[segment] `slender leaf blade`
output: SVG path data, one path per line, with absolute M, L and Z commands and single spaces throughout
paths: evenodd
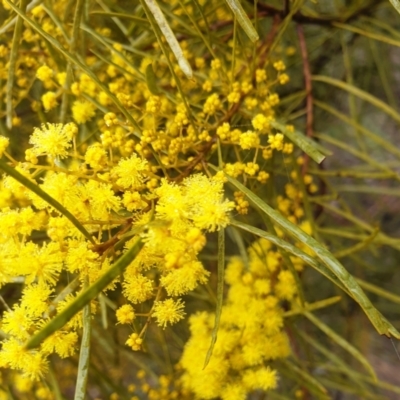
M 152 64 L 148 64 L 146 68 L 146 81 L 148 88 L 153 95 L 159 95 L 160 93 L 160 91 L 157 85 L 157 78 L 154 72 Z
M 340 80 L 326 76 L 316 75 L 312 76 L 312 80 L 325 83 L 336 87 L 346 91 L 365 101 L 366 101 L 378 108 L 393 118 L 395 121 L 400 123 L 400 114 L 386 103 L 374 96 L 354 86 Z
M 359 304 L 378 332 L 380 334 L 384 334 L 390 337 L 392 335 L 400 340 L 400 334 L 396 329 L 373 305 L 355 279 L 325 247 L 288 220 L 277 211 L 268 205 L 254 193 L 234 178 L 228 175 L 225 175 L 229 182 L 248 197 L 251 202 L 268 216 L 291 236 L 310 247 L 318 258 L 325 264 L 347 289 L 352 298 Z M 218 172 L 218 168 L 210 164 L 209 166 Z
M 89 233 L 83 226 L 76 218 L 76 217 L 72 214 L 63 206 L 59 202 L 44 191 L 40 187 L 30 180 L 23 175 L 14 168 L 8 165 L 4 160 L 0 159 L 0 169 L 1 169 L 20 183 L 28 189 L 44 200 L 62 214 L 93 244 L 95 243 L 93 237 Z
M 285 367 L 280 369 L 281 372 L 296 380 L 300 383 L 316 396 L 317 399 L 325 400 L 329 400 L 331 398 L 328 395 L 327 389 L 314 377 L 308 373 L 305 369 L 299 367 L 292 362 L 288 360 L 283 360 L 281 364 Z
M 310 312 L 306 311 L 307 312 L 302 313 L 316 326 L 329 337 L 341 347 L 349 353 L 356 359 L 361 363 L 375 381 L 378 380 L 374 370 L 367 359 L 361 354 L 361 352 L 352 345 L 341 336 L 334 331 L 327 325 Z
M 106 287 L 118 276 L 122 273 L 135 258 L 143 246 L 141 239 L 137 239 L 133 246 L 100 278 L 94 283 L 80 294 L 74 301 L 54 318 L 30 339 L 25 346 L 28 349 L 36 348 L 48 337 L 56 331 L 61 328 L 78 312 L 87 304 L 92 300 L 97 297 L 100 292 Z
M 259 36 L 246 13 L 243 8 L 239 0 L 225 0 L 231 9 L 235 16 L 235 17 L 249 38 L 254 44 L 259 38 Z
M 271 124 L 274 128 L 279 130 L 295 144 L 300 148 L 316 162 L 321 163 L 325 159 L 325 155 L 320 151 L 320 146 L 316 144 L 313 140 L 304 135 L 304 134 L 297 130 L 293 131 L 289 129 L 283 124 L 277 121 L 272 121 Z M 329 154 L 329 150 L 325 152 Z
M 232 219 L 230 221 L 230 225 L 238 228 L 265 239 L 269 241 L 276 246 L 285 251 L 301 259 L 305 263 L 310 266 L 330 280 L 342 290 L 348 294 L 351 298 L 351 294 L 347 290 L 347 289 L 333 273 L 322 263 L 318 260 L 312 257 L 308 254 L 304 252 L 297 247 L 286 241 L 278 237 L 260 229 L 236 220 Z
M 153 16 L 159 27 L 170 47 L 175 56 L 182 71 L 186 76 L 190 80 L 193 76 L 193 72 L 189 63 L 185 57 L 177 39 L 176 38 L 167 21 L 156 1 L 157 0 L 144 0 L 146 4 Z
M 90 356 L 90 349 L 91 327 L 91 317 L 90 304 L 87 304 L 83 310 L 83 334 L 81 344 L 78 367 L 77 381 L 75 391 L 74 400 L 84 400 L 85 398 L 88 379 L 89 372 Z
M 398 0 L 389 0 L 392 5 L 396 10 L 400 15 L 400 1 Z

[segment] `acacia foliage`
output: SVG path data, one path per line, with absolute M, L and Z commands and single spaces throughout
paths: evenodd
M 3 374 L 2 396 L 21 398 L 60 398 L 73 392 L 77 399 L 92 391 L 102 397 L 246 399 L 264 395 L 270 398 L 331 398 L 338 392 L 363 398 L 375 398 L 400 389 L 378 378 L 367 354 L 381 344 L 376 333 L 399 339 L 398 331 L 387 319 L 396 321 L 395 268 L 400 245 L 395 225 L 399 154 L 395 134 L 399 120 L 396 87 L 398 16 L 389 1 L 322 1 L 248 2 L 213 0 L 168 2 L 144 0 L 139 4 L 83 1 L 14 4 L 4 0 L 1 47 L 2 110 L 0 148 L 2 153 L 1 234 L 2 347 L 0 357 Z M 359 324 L 369 328 L 371 335 L 360 344 Z

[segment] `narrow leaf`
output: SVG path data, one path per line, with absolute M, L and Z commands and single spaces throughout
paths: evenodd
M 17 19 L 12 42 L 10 54 L 10 58 L 8 68 L 8 76 L 6 88 L 6 124 L 8 129 L 12 128 L 13 107 L 12 100 L 12 95 L 14 86 L 14 82 L 16 70 L 16 65 L 18 57 L 18 51 L 21 40 L 23 25 L 23 19 L 18 15 Z M 28 1 L 26 0 L 21 0 L 21 10 L 24 14 L 25 12 Z
M 212 332 L 211 343 L 207 353 L 205 362 L 203 368 L 204 369 L 206 368 L 209 362 L 212 355 L 215 344 L 217 340 L 217 336 L 219 328 L 221 315 L 222 311 L 223 301 L 224 275 L 225 267 L 225 230 L 221 228 L 218 232 L 218 270 L 217 293 L 217 299 L 214 328 Z
M 325 155 L 320 151 L 321 147 L 312 140 L 299 131 L 295 130 L 293 131 L 289 129 L 283 124 L 276 121 L 272 121 L 271 124 L 274 128 L 279 130 L 295 144 L 300 148 L 315 161 L 320 164 L 325 158 Z M 324 151 L 328 154 L 331 153 L 328 151 Z
M 91 327 L 91 317 L 90 304 L 87 304 L 83 310 L 83 334 L 81 344 L 78 367 L 77 377 L 77 381 L 75 391 L 74 400 L 84 400 L 85 398 L 88 378 L 89 373 L 90 355 L 90 349 Z
M 189 63 L 186 59 L 180 46 L 175 36 L 163 14 L 156 1 L 157 0 L 145 0 L 146 4 L 153 15 L 161 31 L 165 37 L 171 49 L 175 56 L 182 71 L 186 76 L 189 80 L 193 77 L 193 73 L 191 67 Z
M 399 14 L 400 14 L 400 1 L 398 0 L 389 0 L 390 2 Z
M 316 396 L 315 398 L 323 400 L 328 400 L 331 398 L 328 394 L 327 389 L 314 377 L 307 372 L 304 368 L 300 368 L 292 362 L 288 360 L 284 360 L 281 362 L 285 368 L 278 369 L 284 374 L 295 380 L 305 387 Z
M 376 294 L 376 295 L 398 304 L 400 304 L 400 296 L 392 293 L 380 287 L 360 279 L 357 279 L 357 281 L 362 288 L 367 291 Z
M 342 290 L 346 293 L 351 297 L 351 295 L 347 289 L 331 271 L 323 264 L 318 260 L 312 257 L 308 254 L 304 252 L 297 247 L 288 242 L 283 240 L 278 237 L 267 232 L 247 224 L 241 222 L 236 220 L 231 219 L 230 225 L 253 234 L 257 236 L 265 239 L 269 241 L 276 246 L 283 250 L 301 259 L 305 263 L 310 266 L 330 280 Z
M 306 311 L 307 312 L 302 313 L 316 326 L 329 337 L 335 342 L 349 353 L 356 359 L 360 362 L 373 378 L 376 382 L 377 378 L 374 370 L 367 359 L 361 354 L 361 352 L 348 342 L 341 336 L 335 332 L 327 325 L 311 313 Z
M 225 0 L 231 9 L 235 16 L 235 17 L 249 38 L 254 44 L 259 38 L 259 36 L 246 13 L 243 8 L 239 0 Z
M 368 185 L 359 185 L 346 184 L 342 185 L 338 185 L 335 189 L 339 192 L 337 193 L 344 192 L 365 193 L 373 195 L 388 196 L 400 197 L 400 189 L 395 187 L 374 186 Z
M 109 90 L 108 86 L 102 83 L 98 77 L 91 68 L 89 68 L 74 55 L 69 52 L 53 37 L 42 29 L 39 24 L 34 21 L 26 16 L 21 10 L 8 0 L 5 0 L 8 5 L 30 26 L 50 44 L 66 57 L 66 59 L 70 61 L 77 66 L 89 76 L 96 84 L 100 89 L 106 93 L 116 106 L 132 125 L 139 131 L 141 131 L 140 127 L 136 121 L 132 116 L 125 108 L 113 93 Z
M 0 35 L 2 35 L 8 31 L 11 27 L 15 25 L 18 19 L 18 16 L 17 16 L 8 21 L 3 25 L 0 28 Z M 42 0 L 32 0 L 28 5 L 26 9 L 27 12 L 31 11 L 34 8 L 38 5 L 44 1 Z
M 202 8 L 198 2 L 198 0 L 193 0 L 193 1 L 202 17 L 202 19 L 204 22 L 204 27 L 207 32 L 207 39 L 204 35 L 196 19 L 193 14 L 193 11 L 188 9 L 184 4 L 182 0 L 178 0 L 181 7 L 185 10 L 186 14 L 190 21 L 194 26 L 198 34 L 202 39 L 205 45 L 209 51 L 211 55 L 215 58 L 217 57 L 212 47 L 212 40 L 210 36 L 209 24 L 208 23 L 206 17 L 203 12 Z
M 285 318 L 301 314 L 305 311 L 312 311 L 320 309 L 325 308 L 334 304 L 335 304 L 341 300 L 341 296 L 335 296 L 333 297 L 311 303 L 306 303 L 304 306 L 291 309 L 292 310 L 286 311 L 282 314 Z
M 87 304 L 92 300 L 117 277 L 119 276 L 136 257 L 143 245 L 141 239 L 137 239 L 135 243 L 106 273 L 94 283 L 80 294 L 74 301 L 54 318 L 28 341 L 25 346 L 28 349 L 36 348 L 48 337 L 56 331 L 61 328 L 77 313 Z
M 236 242 L 239 252 L 240 256 L 244 263 L 246 269 L 250 268 L 249 267 L 249 264 L 248 253 L 247 253 L 245 244 L 242 236 L 237 229 L 233 228 L 230 227 L 227 232 L 231 235 L 232 240 Z
M 155 19 L 151 12 L 150 12 L 146 6 L 145 0 L 140 0 L 143 8 L 150 23 L 152 27 L 154 35 L 155 35 L 158 43 L 165 57 L 171 73 L 174 79 L 189 118 L 190 122 L 196 131 L 197 130 L 194 118 L 191 111 L 187 97 L 184 92 L 179 78 L 175 72 L 174 67 L 167 51 L 167 49 L 158 30 L 159 28 Z M 154 152 L 152 156 L 157 156 Z
M 346 30 L 351 32 L 356 33 L 369 38 L 372 39 L 391 45 L 395 46 L 400 47 L 400 41 L 380 34 L 378 33 L 367 31 L 351 25 L 338 22 L 333 22 L 332 25 L 340 29 Z
M 113 12 L 101 11 L 97 11 L 95 10 L 90 12 L 90 15 L 96 15 L 114 17 L 120 18 L 124 19 L 124 18 L 132 20 L 138 23 L 143 24 L 148 26 L 149 24 L 148 20 L 144 18 L 139 17 L 129 14 Z
M 54 400 L 65 400 L 62 395 L 57 379 L 53 366 L 50 363 L 50 369 L 49 367 L 48 374 L 50 383 L 50 387 L 52 392 L 54 395 Z
M 157 78 L 154 72 L 152 64 L 148 64 L 146 68 L 146 81 L 149 91 L 154 95 L 159 95 L 160 91 L 157 85 Z
M 344 395 L 346 393 L 350 394 L 352 398 L 355 398 L 367 400 L 369 399 L 374 400 L 387 400 L 386 395 L 385 397 L 381 396 L 376 393 L 374 393 L 363 391 L 351 384 L 347 381 L 341 378 L 341 381 L 337 380 L 336 381 L 331 378 L 332 372 L 330 374 L 320 378 L 321 381 L 326 387 L 331 389 Z M 328 375 L 329 379 L 326 377 Z
M 342 81 L 326 76 L 316 75 L 311 78 L 315 81 L 322 82 L 339 88 L 353 94 L 363 100 L 368 102 L 381 110 L 390 116 L 396 121 L 400 123 L 400 114 L 386 103 L 374 96 L 354 86 Z
M 375 168 L 388 173 L 391 173 L 393 178 L 400 180 L 400 175 L 387 166 L 381 162 L 374 159 L 368 155 L 368 154 L 358 150 L 351 146 L 346 142 L 331 137 L 331 135 L 321 134 L 316 134 L 316 136 L 324 141 L 334 145 L 343 150 L 364 161 Z
M 336 364 L 341 371 L 341 373 L 344 373 L 353 378 L 351 381 L 352 384 L 356 383 L 359 387 L 364 387 L 360 381 L 359 376 L 354 379 L 356 372 L 352 368 L 347 365 L 345 361 L 340 358 L 336 353 L 334 349 L 329 349 L 323 346 L 318 340 L 314 339 L 314 337 L 299 329 L 296 332 L 300 337 L 317 350 L 333 363 Z
M 288 220 L 277 211 L 272 208 L 237 180 L 228 175 L 225 175 L 229 182 L 248 197 L 251 202 L 268 216 L 284 230 L 298 241 L 307 245 L 314 251 L 316 255 L 332 272 L 347 289 L 351 296 L 362 308 L 367 316 L 375 327 L 379 334 L 384 334 L 388 336 L 393 336 L 400 339 L 400 334 L 395 328 L 372 304 L 355 279 L 325 247 Z M 215 166 L 208 164 L 213 170 L 219 171 Z
M 27 188 L 44 200 L 58 211 L 70 221 L 93 245 L 95 243 L 93 237 L 89 233 L 77 219 L 63 206 L 60 203 L 45 192 L 37 185 L 33 182 L 27 178 L 15 169 L 7 164 L 4 160 L 0 159 L 0 169 L 1 169 L 20 183 Z
M 328 112 L 349 125 L 350 125 L 358 131 L 372 140 L 383 148 L 387 151 L 393 154 L 398 157 L 400 157 L 400 150 L 398 149 L 391 143 L 386 140 L 380 135 L 371 131 L 360 124 L 339 111 L 335 108 L 325 103 L 314 99 L 313 101 L 314 105 Z
M 358 388 L 350 383 L 349 380 L 343 379 L 338 378 L 337 372 L 338 369 L 329 364 L 325 367 L 327 373 L 324 377 L 320 379 L 323 384 L 328 388 L 332 389 L 337 392 L 345 394 L 346 393 L 350 394 L 352 398 L 367 400 L 369 399 L 374 400 L 388 400 L 388 396 L 384 396 L 380 395 L 374 390 L 369 387 L 365 389 Z M 378 387 L 377 382 L 370 382 Z M 334 382 L 333 378 L 336 374 L 336 379 Z

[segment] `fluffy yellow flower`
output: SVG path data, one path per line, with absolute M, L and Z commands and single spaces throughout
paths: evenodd
M 0 136 L 0 157 L 2 156 L 9 144 L 9 139 L 3 136 Z
M 260 389 L 266 391 L 266 390 L 275 389 L 277 386 L 277 380 L 276 371 L 272 370 L 268 367 L 262 367 L 257 370 L 247 370 L 244 375 L 243 380 L 244 384 L 248 387 L 249 390 L 255 390 Z
M 28 331 L 33 322 L 32 318 L 27 314 L 25 307 L 21 307 L 17 304 L 13 309 L 5 312 L 3 316 L 2 323 L 2 330 L 8 334 L 10 334 L 19 339 L 23 341 L 27 339 L 29 335 Z
M 183 319 L 186 314 L 183 310 L 184 308 L 184 304 L 181 299 L 176 300 L 176 301 L 171 298 L 169 298 L 163 301 L 156 301 L 154 305 L 154 310 L 152 316 L 156 318 L 158 326 L 165 328 L 169 324 L 176 324 L 179 320 Z
M 203 265 L 198 261 L 192 261 L 185 264 L 180 268 L 174 269 L 160 280 L 161 285 L 164 287 L 170 296 L 176 296 L 185 294 L 193 290 L 197 287 L 199 283 L 204 285 L 207 281 L 210 273 L 204 269 Z
M 43 106 L 46 111 L 49 111 L 54 108 L 58 105 L 56 93 L 51 91 L 49 91 L 47 92 L 41 96 L 41 101 L 42 99 Z
M 42 282 L 41 284 L 36 284 L 28 285 L 24 288 L 23 293 L 21 304 L 21 308 L 25 309 L 26 314 L 33 317 L 39 317 L 46 312 L 49 305 L 49 299 L 53 289 L 48 286 Z
M 90 212 L 93 218 L 103 220 L 108 218 L 110 212 L 119 210 L 121 206 L 121 200 L 114 192 L 111 184 L 102 183 L 95 181 L 89 181 L 84 185 L 84 189 L 81 194 L 90 202 Z
M 214 115 L 217 110 L 221 108 L 222 105 L 220 100 L 218 94 L 214 93 L 207 98 L 203 107 L 203 110 L 205 114 Z
M 46 360 L 41 352 L 37 352 L 27 351 L 22 344 L 17 340 L 12 338 L 2 342 L 2 350 L 0 354 L 0 366 L 6 366 L 12 369 L 20 370 L 28 377 L 32 380 L 38 380 L 48 371 L 48 361 Z
M 196 174 L 184 180 L 183 185 L 179 186 L 171 184 L 164 180 L 161 186 L 155 191 L 159 198 L 156 209 L 156 213 L 160 219 L 172 220 L 172 229 L 178 229 L 183 226 L 190 227 L 190 221 L 198 228 L 203 230 L 214 231 L 226 226 L 229 222 L 229 211 L 233 209 L 234 203 L 223 200 L 223 182 L 210 179 L 205 176 L 200 174 Z
M 135 304 L 143 302 L 152 297 L 153 293 L 153 281 L 143 275 L 139 274 L 135 276 L 125 276 L 125 280 L 123 283 L 123 290 L 124 294 L 128 300 Z
M 69 246 L 67 254 L 65 258 L 65 265 L 68 271 L 72 273 L 79 271 L 85 277 L 91 268 L 99 268 L 100 262 L 98 253 L 94 252 L 88 248 L 88 242 L 74 241 L 70 240 L 68 243 Z
M 275 149 L 279 151 L 283 149 L 284 142 L 283 144 L 284 137 L 283 134 L 279 133 L 278 133 L 274 135 L 269 135 L 268 139 L 268 143 L 269 143 L 272 149 Z
M 78 334 L 75 332 L 68 332 L 61 330 L 57 331 L 43 342 L 42 347 L 43 352 L 50 354 L 55 352 L 62 358 L 68 357 L 74 354 L 76 350 L 76 345 L 78 341 Z
M 116 316 L 119 324 L 128 324 L 132 323 L 135 318 L 135 314 L 134 310 L 132 306 L 128 304 L 126 304 L 122 306 L 116 311 Z
M 262 114 L 257 114 L 252 120 L 252 124 L 254 128 L 255 129 L 262 132 L 268 131 L 270 127 L 270 125 L 272 118 L 273 117 L 269 116 L 268 117 Z
M 296 295 L 297 291 L 294 277 L 290 271 L 281 271 L 278 276 L 278 281 L 275 288 L 278 297 L 285 300 L 292 300 L 295 295 Z
M 61 250 L 59 244 L 53 242 L 45 243 L 41 246 L 38 245 L 32 242 L 27 242 L 21 249 L 18 260 L 15 261 L 19 264 L 20 273 L 27 276 L 25 282 L 27 285 L 37 280 L 39 284 L 44 283 L 53 286 L 56 284 L 63 265 L 64 255 Z
M 36 77 L 40 80 L 42 81 L 46 81 L 52 78 L 53 74 L 53 70 L 46 65 L 42 65 L 44 66 L 39 67 L 36 73 Z
M 229 222 L 229 213 L 234 207 L 234 202 L 228 201 L 223 199 L 223 184 L 221 181 L 210 179 L 201 174 L 197 174 L 185 179 L 183 192 L 188 200 L 189 208 L 190 212 L 189 217 L 193 222 L 197 228 L 207 230 L 211 232 L 218 230 L 222 227 L 225 227 Z
M 252 148 L 256 148 L 260 145 L 260 141 L 259 137 L 257 133 L 252 131 L 248 131 L 245 133 L 241 134 L 240 139 L 240 147 L 245 150 L 248 150 Z
M 47 155 L 53 159 L 57 158 L 65 158 L 68 154 L 68 149 L 72 146 L 71 141 L 73 137 L 73 133 L 76 132 L 76 128 L 74 124 L 42 124 L 41 128 L 35 128 L 33 133 L 30 138 L 29 143 L 33 145 L 32 153 L 37 156 Z
M 95 107 L 93 104 L 86 101 L 75 101 L 72 107 L 72 112 L 74 120 L 79 124 L 82 124 L 94 117 L 95 113 Z
M 99 169 L 103 167 L 104 167 L 107 162 L 107 154 L 103 147 L 98 143 L 94 144 L 96 145 L 89 146 L 85 154 L 85 162 L 90 165 L 93 169 Z
M 132 333 L 134 334 L 131 334 L 125 344 L 131 347 L 132 350 L 136 351 L 140 350 L 141 345 L 143 341 L 143 339 L 139 337 L 140 336 L 136 333 Z
M 126 159 L 121 159 L 116 167 L 113 168 L 112 173 L 118 177 L 116 183 L 121 187 L 125 189 L 136 189 L 140 187 L 143 183 L 145 177 L 148 170 L 148 162 L 144 159 L 140 158 L 134 153 L 130 158 Z

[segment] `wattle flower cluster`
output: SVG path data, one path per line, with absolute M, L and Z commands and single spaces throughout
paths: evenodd
M 277 153 L 281 159 L 293 153 L 293 145 L 273 124 L 280 101 L 277 91 L 290 80 L 283 60 L 290 52 L 251 64 L 247 54 L 232 50 L 235 44 L 227 43 L 228 50 L 205 58 L 197 42 L 181 40 L 180 45 L 194 78 L 187 79 L 177 63 L 169 60 L 161 50 L 162 43 L 151 38 L 144 53 L 119 41 L 109 28 L 81 29 L 85 37 L 76 64 L 59 61 L 43 38 L 46 33 L 63 49 L 73 48 L 73 26 L 64 18 L 69 3 L 61 1 L 53 9 L 40 5 L 25 13 L 33 24 L 26 23 L 21 40 L 28 50 L 17 54 L 12 124 L 15 128 L 21 124 L 19 103 L 30 105 L 35 122 L 15 153 L 6 137 L 0 136 L 0 154 L 13 168 L 57 202 L 79 222 L 81 229 L 63 212 L 49 204 L 47 200 L 7 174 L 2 176 L 0 194 L 0 287 L 18 287 L 17 294 L 1 317 L 2 346 L 0 352 L 0 368 L 16 373 L 7 375 L 20 393 L 36 390 L 38 398 L 51 398 L 44 385 L 49 369 L 49 356 L 70 357 L 76 353 L 83 324 L 83 311 L 79 312 L 35 350 L 26 350 L 24 344 L 74 301 L 83 290 L 98 281 L 141 238 L 144 244 L 140 252 L 120 276 L 108 285 L 90 306 L 93 320 L 109 306 L 114 327 L 124 333 L 123 342 L 133 351 L 146 350 L 146 340 L 152 324 L 164 329 L 183 320 L 189 313 L 186 307 L 187 298 L 208 281 L 212 273 L 200 257 L 207 244 L 206 235 L 228 227 L 231 213 L 247 214 L 250 206 L 242 192 L 232 194 L 233 201 L 227 200 L 224 185 L 227 174 L 254 188 L 262 188 L 270 179 L 269 163 Z M 232 260 L 228 267 L 226 283 L 230 286 L 224 309 L 217 345 L 208 367 L 202 372 L 203 358 L 209 344 L 214 316 L 205 312 L 190 317 L 191 338 L 186 345 L 180 365 L 183 370 L 180 391 L 202 398 L 240 399 L 253 390 L 270 390 L 277 386 L 276 372 L 267 365 L 270 360 L 287 356 L 290 352 L 283 326 L 281 300 L 295 302 L 296 294 L 293 277 L 266 243 L 255 243 L 250 250 L 251 263 L 246 267 L 240 259 Z M 278 207 L 292 220 L 301 221 L 301 202 L 294 190 L 288 190 L 287 197 L 278 200 Z M 9 46 L 0 45 L 0 66 L 3 76 L 10 53 Z M 257 246 L 266 251 L 268 263 L 262 267 L 255 250 Z M 229 11 L 219 8 L 214 18 L 228 21 L 231 17 Z M 216 174 L 209 164 L 221 166 Z

